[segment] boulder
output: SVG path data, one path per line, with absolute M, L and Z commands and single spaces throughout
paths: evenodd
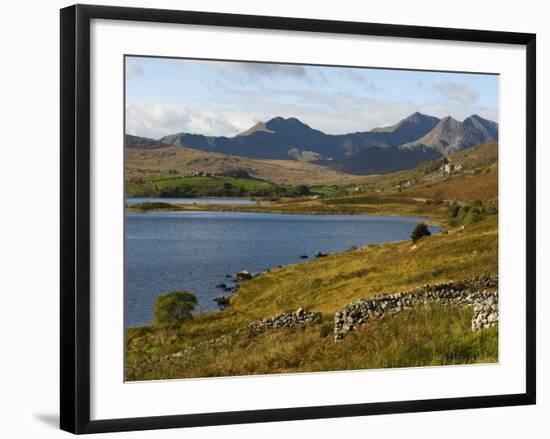
M 236 274 L 236 278 L 240 280 L 247 280 L 252 279 L 253 276 L 252 275 L 249 271 L 245 270 L 242 270 Z
M 227 296 L 221 295 L 212 300 L 214 300 L 219 306 L 225 307 L 230 305 L 230 296 Z

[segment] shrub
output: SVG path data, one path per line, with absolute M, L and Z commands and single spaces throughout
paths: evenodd
M 418 223 L 415 228 L 411 234 L 411 238 L 413 242 L 416 242 L 423 237 L 431 235 L 431 233 L 428 228 L 428 226 L 424 223 Z
M 295 190 L 297 194 L 297 195 L 301 196 L 305 195 L 309 195 L 310 193 L 309 187 L 306 185 L 298 185 Z
M 498 214 L 498 206 L 495 204 L 491 204 L 493 205 L 488 206 L 486 210 L 486 213 L 489 215 L 493 215 Z
M 446 214 L 449 225 L 454 226 L 461 224 L 466 224 L 466 225 L 475 223 L 483 219 L 488 214 L 498 213 L 498 209 L 494 207 L 485 207 L 480 199 L 475 199 L 470 204 L 459 206 L 456 202 L 452 202 L 447 208 Z
M 468 213 L 465 218 L 464 221 L 465 224 L 472 224 L 477 222 L 481 220 L 482 219 L 481 210 L 475 207 L 470 209 L 469 209 Z
M 458 215 L 460 210 L 460 206 L 455 202 L 454 201 L 448 206 L 447 211 L 447 217 L 450 218 L 456 218 Z
M 197 303 L 197 298 L 192 294 L 184 290 L 179 291 L 173 291 L 160 295 L 156 300 L 154 306 L 154 322 L 158 324 L 165 324 L 178 323 L 192 318 L 191 314 Z
M 483 204 L 481 200 L 476 198 L 472 201 L 471 206 L 474 207 L 481 209 L 483 208 Z

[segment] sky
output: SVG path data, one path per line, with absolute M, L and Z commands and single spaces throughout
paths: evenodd
M 369 68 L 295 65 L 265 63 L 136 57 L 126 56 L 126 133 L 157 139 L 165 135 L 181 132 L 218 136 L 234 136 L 261 121 L 265 122 L 274 117 L 296 117 L 313 128 L 332 134 L 341 134 L 360 131 L 393 124 L 416 111 L 441 118 L 449 115 L 460 121 L 473 114 L 498 122 L 498 76 L 494 75 L 397 70 Z

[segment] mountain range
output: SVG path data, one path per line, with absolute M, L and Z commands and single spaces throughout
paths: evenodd
M 498 140 L 498 124 L 474 114 L 461 122 L 449 116 L 442 119 L 416 112 L 392 126 L 376 128 L 369 131 L 341 134 L 327 134 L 313 128 L 293 117 L 288 118 L 276 117 L 266 122 L 260 122 L 249 129 L 233 137 L 216 136 L 206 136 L 201 134 L 179 133 L 169 135 L 157 140 L 126 135 L 126 147 L 136 149 L 154 149 L 166 146 L 178 146 L 208 152 L 258 159 L 307 161 L 348 173 L 359 174 L 388 173 L 411 168 L 426 160 L 430 160 L 486 142 Z

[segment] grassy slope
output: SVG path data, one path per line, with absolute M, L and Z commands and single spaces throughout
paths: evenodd
M 498 159 L 498 143 L 493 142 L 479 145 L 460 152 L 449 155 L 448 159 L 451 164 L 455 165 L 459 164 L 463 166 L 463 171 L 459 175 L 470 175 L 479 174 L 489 167 L 496 167 Z M 391 174 L 367 176 L 357 182 L 365 184 L 372 189 L 379 189 L 386 190 L 409 181 L 418 181 L 417 185 L 423 185 L 422 180 L 427 178 L 432 173 L 441 167 L 444 163 L 443 159 L 439 159 L 423 163 L 412 169 Z M 452 175 L 447 179 L 455 179 L 457 175 Z M 452 196 L 449 198 L 457 198 Z
M 437 282 L 468 277 L 480 273 L 497 273 L 497 244 L 496 217 L 494 216 L 463 231 L 459 229 L 446 235 L 435 235 L 418 244 L 416 249 L 412 249 L 410 242 L 399 242 L 380 245 L 372 245 L 299 264 L 287 266 L 261 276 L 243 285 L 232 304 L 232 310 L 245 313 L 252 310 L 262 316 L 274 314 L 280 311 L 290 311 L 302 306 L 326 313 L 332 313 L 353 300 L 387 292 L 396 292 L 412 288 L 420 284 Z
M 498 327 L 476 333 L 470 331 L 471 310 L 452 307 L 426 307 L 399 314 L 382 322 L 370 322 L 338 343 L 334 342 L 330 333 L 331 323 L 327 322 L 304 329 L 278 331 L 251 338 L 235 336 L 230 337 L 227 344 L 198 350 L 181 358 L 160 360 L 150 355 L 137 355 L 131 352 L 126 367 L 126 379 L 133 380 L 168 379 L 172 378 L 306 372 L 334 370 L 353 370 L 377 368 L 446 365 L 496 362 L 498 355 Z M 162 339 L 168 345 L 179 338 L 175 333 Z
M 244 283 L 229 308 L 221 312 L 201 314 L 178 327 L 146 326 L 127 330 L 126 378 L 131 380 L 272 373 L 287 372 L 493 362 L 498 359 L 497 328 L 473 334 L 470 329 L 471 310 L 454 308 L 426 308 L 404 312 L 383 322 L 369 323 L 340 343 L 334 343 L 331 334 L 333 312 L 356 299 L 410 289 L 420 284 L 441 282 L 498 272 L 498 215 L 489 215 L 480 222 L 464 227 L 450 228 L 448 234 L 432 236 L 421 240 L 414 249 L 410 242 L 399 242 L 368 246 L 273 270 Z M 498 168 L 491 155 L 494 147 L 484 146 L 460 159 L 470 160 L 467 175 L 455 175 L 433 183 L 422 182 L 406 190 L 320 200 L 289 200 L 269 206 L 208 206 L 213 209 L 253 210 L 292 213 L 375 213 L 430 216 L 439 222 L 445 222 L 445 204 L 416 201 L 412 197 L 430 198 L 443 195 L 445 199 L 458 198 L 465 202 L 475 199 L 496 200 L 498 193 Z M 251 338 L 235 334 L 236 329 L 244 327 L 251 321 L 294 310 L 303 307 L 322 312 L 325 320 L 321 325 L 298 331 L 285 330 Z M 229 335 L 228 343 L 199 349 L 176 360 L 158 358 L 222 335 Z M 385 181 L 378 179 L 377 184 L 392 186 Z M 423 173 L 419 168 L 408 172 Z
M 334 344 L 331 336 L 321 337 L 328 329 L 311 329 L 307 337 L 285 335 L 285 331 L 249 341 L 233 336 L 231 349 L 216 347 L 202 350 L 185 360 L 155 360 L 156 356 L 171 353 L 221 335 L 233 334 L 236 329 L 246 326 L 250 321 L 303 307 L 323 312 L 328 328 L 332 327 L 331 317 L 335 311 L 353 300 L 387 292 L 396 292 L 424 284 L 498 272 L 498 255 L 497 216 L 492 216 L 478 224 L 425 239 L 413 250 L 409 241 L 369 246 L 277 269 L 244 283 L 229 308 L 221 312 L 200 314 L 180 327 L 147 327 L 128 329 L 127 334 L 127 378 L 131 380 L 170 377 L 224 375 L 302 370 L 348 368 L 340 362 L 332 363 L 338 355 L 326 357 L 322 352 L 344 349 Z M 446 319 L 447 311 L 433 311 L 440 316 L 434 321 L 447 323 L 441 325 L 421 319 L 423 311 L 412 311 L 410 316 L 397 317 L 394 329 L 410 335 L 411 339 L 400 339 L 401 348 L 395 342 L 386 344 L 392 337 L 373 338 L 371 325 L 355 335 L 358 343 L 370 346 L 366 351 L 347 349 L 356 353 L 350 358 L 348 367 L 384 367 L 384 361 L 400 365 L 447 364 L 446 356 L 453 354 L 445 346 L 462 346 L 471 353 L 454 357 L 456 362 L 496 361 L 495 335 L 485 339 L 480 335 L 472 335 L 469 329 L 470 311 L 453 310 L 452 318 L 461 321 L 455 327 Z M 270 351 L 274 362 L 282 351 L 287 357 L 286 366 L 279 368 L 264 362 Z M 429 343 L 434 333 L 448 333 L 448 337 L 433 341 L 433 350 Z M 379 350 L 376 362 L 369 354 L 375 348 Z M 240 364 L 246 356 L 248 367 Z M 252 364 L 262 365 L 253 370 Z M 376 334 L 385 333 L 380 328 Z M 300 365 L 293 368 L 293 362 Z
M 456 176 L 452 176 L 445 180 L 436 184 L 426 184 L 403 190 L 402 194 L 406 196 L 416 197 L 433 198 L 440 197 L 446 200 L 458 200 L 466 202 L 470 202 L 476 199 L 486 202 L 495 201 L 498 197 L 498 164 L 493 164 L 477 175 L 463 174 Z
M 255 178 L 279 184 L 333 184 L 351 182 L 357 177 L 331 170 L 315 164 L 288 160 L 257 160 L 215 153 L 210 153 L 179 147 L 168 147 L 152 150 L 125 149 L 126 169 L 126 175 L 128 180 L 147 177 L 154 174 L 163 174 L 173 170 L 179 173 L 186 173 L 202 171 L 214 174 L 229 171 L 242 170 L 246 171 Z

